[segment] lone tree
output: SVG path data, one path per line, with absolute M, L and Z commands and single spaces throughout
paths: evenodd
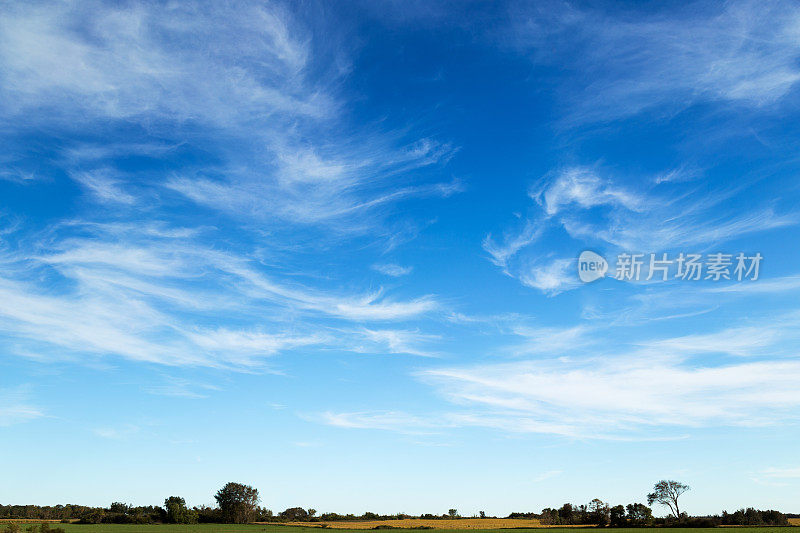
M 230 482 L 216 493 L 215 498 L 220 509 L 223 520 L 227 523 L 236 523 L 238 524 L 252 522 L 259 499 L 258 490 L 250 486 L 238 483 Z
M 672 514 L 677 518 L 681 516 L 678 503 L 678 499 L 682 494 L 691 489 L 688 485 L 672 480 L 662 480 L 654 485 L 653 492 L 647 495 L 648 505 L 652 505 L 654 502 L 668 506 Z

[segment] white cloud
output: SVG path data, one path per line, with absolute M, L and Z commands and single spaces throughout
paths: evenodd
M 413 270 L 413 266 L 402 266 L 397 264 L 389 263 L 384 263 L 380 264 L 376 264 L 372 265 L 373 270 L 374 270 L 388 276 L 395 277 L 401 277 L 410 274 Z
M 581 349 L 597 342 L 593 335 L 594 330 L 584 325 L 560 328 L 552 327 L 533 327 L 522 324 L 516 324 L 511 327 L 511 332 L 525 340 L 513 348 L 514 353 L 518 355 L 528 355 L 539 354 L 553 356 L 557 356 Z
M 796 212 L 778 214 L 770 207 L 754 206 L 746 212 L 726 211 L 721 202 L 738 192 L 725 190 L 702 194 L 691 194 L 684 191 L 664 190 L 656 184 L 647 184 L 648 188 L 634 191 L 619 178 L 603 177 L 598 170 L 583 166 L 564 168 L 545 177 L 537 188 L 530 193 L 541 212 L 533 215 L 521 230 L 507 232 L 502 244 L 497 244 L 487 235 L 482 246 L 491 254 L 490 261 L 524 284 L 550 295 L 554 295 L 579 286 L 572 259 L 543 257 L 538 244 L 547 232 L 565 232 L 573 241 L 575 257 L 583 249 L 596 247 L 629 253 L 652 253 L 672 251 L 678 248 L 687 253 L 702 252 L 709 247 L 718 247 L 731 240 L 750 234 L 796 225 L 800 219 Z
M 406 413 L 394 411 L 366 411 L 364 412 L 343 412 L 339 413 L 327 412 L 321 414 L 320 419 L 325 424 L 338 427 L 352 429 L 374 429 L 392 431 L 409 434 L 432 433 L 438 426 L 435 417 L 419 417 Z
M 261 2 L 208 6 L 196 3 L 119 5 L 68 1 L 54 4 L 18 4 L 3 10 L 0 21 L 0 116 L 18 126 L 11 132 L 22 137 L 34 130 L 48 150 L 36 157 L 53 165 L 49 178 L 68 176 L 95 202 L 69 198 L 75 219 L 55 221 L 38 233 L 18 227 L 0 281 L 0 334 L 13 342 L 15 353 L 81 359 L 111 356 L 163 364 L 261 368 L 268 357 L 305 348 L 377 349 L 394 353 L 429 353 L 418 345 L 433 338 L 418 331 L 376 328 L 374 322 L 406 322 L 440 310 L 441 306 L 434 294 L 399 296 L 375 287 L 357 288 L 308 273 L 306 258 L 334 243 L 339 248 L 357 237 L 359 247 L 403 240 L 402 233 L 414 234 L 415 221 L 392 216 L 395 205 L 411 198 L 446 197 L 463 189 L 459 180 L 441 181 L 435 170 L 455 155 L 458 147 L 415 132 L 413 123 L 388 132 L 379 123 L 354 125 L 340 89 L 350 67 L 346 45 L 331 31 L 321 41 L 299 13 Z M 409 273 L 411 267 L 383 264 L 382 271 L 395 276 Z M 159 389 L 164 393 L 193 395 L 190 387 L 176 385 Z M 0 156 L 10 170 L 17 154 Z M 22 166 L 9 177 L 26 174 Z
M 367 428 L 405 433 L 426 432 L 433 428 L 479 427 L 510 433 L 538 433 L 585 439 L 630 440 L 665 440 L 683 438 L 692 428 L 764 427 L 798 422 L 800 365 L 796 351 L 797 314 L 788 314 L 748 326 L 704 334 L 639 341 L 625 341 L 622 329 L 614 326 L 537 327 L 511 321 L 509 332 L 524 340 L 504 348 L 511 355 L 536 357 L 519 361 L 453 366 L 420 370 L 414 374 L 452 405 L 425 415 L 394 411 L 368 411 L 325 413 L 324 423 L 350 428 Z M 713 365 L 704 364 L 706 354 L 719 355 Z
M 613 185 L 610 179 L 600 179 L 594 171 L 581 167 L 565 169 L 557 174 L 537 198 L 544 198 L 544 207 L 554 214 L 561 214 L 556 221 L 574 238 L 589 242 L 598 240 L 627 251 L 661 251 L 681 246 L 720 245 L 726 241 L 743 235 L 798 224 L 797 214 L 779 215 L 769 208 L 754 207 L 751 211 L 742 213 L 725 213 L 720 203 L 731 195 L 731 191 L 720 191 L 707 195 L 692 195 L 685 192 L 662 192 L 656 189 L 635 193 L 630 192 L 622 185 Z M 580 192 L 567 194 L 561 191 L 571 188 L 576 173 L 582 176 L 588 172 L 591 192 L 580 187 Z M 599 205 L 608 205 L 608 211 L 594 222 L 587 216 L 586 209 Z M 574 197 L 583 198 L 575 203 L 579 209 L 564 209 L 570 204 L 562 199 Z M 547 200 L 553 193 L 558 200 L 551 205 Z
M 535 224 L 530 221 L 527 221 L 524 228 L 518 232 L 507 232 L 504 237 L 501 243 L 495 242 L 491 235 L 487 235 L 482 243 L 483 249 L 489 253 L 491 262 L 500 267 L 507 273 L 508 262 L 512 258 L 521 250 L 534 242 L 540 237 L 543 227 L 541 224 Z
M 135 197 L 124 190 L 120 185 L 120 181 L 110 177 L 110 169 L 99 169 L 101 170 L 76 172 L 71 173 L 71 177 L 94 195 L 99 201 L 104 202 L 131 204 L 135 203 Z
M 259 331 L 239 330 L 232 330 L 223 328 L 208 330 L 199 330 L 185 332 L 185 337 L 206 353 L 213 354 L 215 360 L 246 366 L 255 366 L 261 358 L 292 350 L 296 348 L 330 343 L 330 339 L 326 336 L 321 334 L 308 334 L 300 335 L 285 333 L 267 333 Z
M 97 436 L 105 439 L 116 440 L 126 440 L 140 433 L 141 429 L 140 427 L 133 424 L 124 424 L 122 425 L 96 428 L 92 432 Z
M 337 290 L 313 288 L 289 280 L 272 278 L 255 260 L 211 248 L 202 243 L 202 235 L 162 226 L 80 224 L 64 226 L 63 230 L 80 236 L 50 239 L 37 256 L 9 256 L 0 285 L 0 296 L 6 304 L 0 310 L 0 332 L 16 340 L 19 350 L 54 354 L 53 346 L 64 357 L 116 355 L 130 359 L 172 365 L 247 367 L 261 366 L 265 358 L 305 347 L 332 346 L 360 351 L 366 331 L 393 353 L 426 353 L 415 344 L 431 338 L 421 333 L 408 331 L 355 330 L 325 321 L 333 320 L 348 323 L 399 321 L 415 318 L 438 309 L 440 304 L 431 295 L 405 300 L 390 299 L 381 290 L 365 294 L 347 294 Z M 59 291 L 48 291 L 32 280 L 56 274 L 67 283 Z
M 576 263 L 574 259 L 555 259 L 548 264 L 540 265 L 536 265 L 521 269 L 517 276 L 521 283 L 529 287 L 534 288 L 552 296 L 559 294 L 559 293 L 576 287 L 580 284 L 577 278 Z
M 573 95 L 571 121 L 580 122 L 618 119 L 656 108 L 681 109 L 697 102 L 708 101 L 731 103 L 756 108 L 776 103 L 791 93 L 800 78 L 800 34 L 797 30 L 800 11 L 795 3 L 781 1 L 767 2 L 737 1 L 672 9 L 668 13 L 639 10 L 628 11 L 623 18 L 606 10 L 576 7 L 567 4 L 526 7 L 514 13 L 516 46 L 534 55 L 536 62 L 555 62 L 581 72 L 580 78 L 569 79 L 565 82 L 570 88 L 561 93 Z
M 702 368 L 692 368 L 662 361 L 608 358 L 580 362 L 564 360 L 527 362 L 422 371 L 420 376 L 454 402 L 472 407 L 473 424 L 504 428 L 510 431 L 551 433 L 589 438 L 635 437 L 653 433 L 656 428 L 687 428 L 705 426 L 760 426 L 795 420 L 800 397 L 794 384 L 800 376 L 800 364 L 796 360 L 761 362 Z
M 736 327 L 709 334 L 698 334 L 672 338 L 665 340 L 643 343 L 644 346 L 673 353 L 690 353 L 694 354 L 711 353 L 723 353 L 737 356 L 764 355 L 771 353 L 768 348 L 774 349 L 775 342 L 786 337 L 784 330 L 784 323 L 779 326 L 775 327 L 767 325 L 748 327 Z
M 440 183 L 423 173 L 425 168 L 445 163 L 458 150 L 445 142 L 411 135 L 411 125 L 399 133 L 368 125 L 355 131 L 344 112 L 346 103 L 336 90 L 347 71 L 348 59 L 332 33 L 319 43 L 301 20 L 274 4 L 247 1 L 236 6 L 203 6 L 190 2 L 165 6 L 154 4 L 126 6 L 64 2 L 58 4 L 9 6 L 0 19 L 0 114 L 20 124 L 20 134 L 28 127 L 63 138 L 70 129 L 84 141 L 60 142 L 61 162 L 72 177 L 101 201 L 131 205 L 136 200 L 127 182 L 119 179 L 114 165 L 127 157 L 162 158 L 178 150 L 197 151 L 205 157 L 201 165 L 184 158 L 181 167 L 173 171 L 137 169 L 137 191 L 160 203 L 169 192 L 242 221 L 278 227 L 327 224 L 341 234 L 364 233 L 379 226 L 393 204 L 414 197 L 446 197 L 462 189 L 458 182 Z M 131 123 L 147 131 L 145 136 L 130 131 Z M 402 175 L 402 187 L 395 180 Z
M 641 209 L 643 200 L 631 192 L 603 180 L 591 169 L 584 167 L 571 167 L 565 169 L 557 174 L 557 178 L 546 188 L 540 192 L 532 193 L 533 197 L 543 206 L 547 215 L 551 216 L 556 214 L 563 208 L 574 204 L 584 209 L 605 205 L 619 206 L 634 211 Z
M 757 283 L 739 284 L 715 287 L 704 289 L 710 293 L 725 293 L 746 295 L 750 294 L 755 295 L 790 292 L 795 290 L 800 289 L 800 276 L 786 276 L 786 277 L 767 279 L 759 279 Z
M 542 482 L 547 480 L 559 476 L 564 472 L 561 470 L 549 470 L 533 478 L 532 481 L 536 483 Z
M 767 478 L 790 479 L 800 478 L 800 467 L 790 467 L 786 468 L 770 467 L 759 472 L 760 476 Z
M 420 333 L 419 331 L 376 329 L 370 329 L 364 328 L 356 333 L 361 333 L 366 340 L 377 346 L 377 350 L 366 346 L 358 350 L 363 351 L 386 351 L 397 354 L 407 354 L 428 357 L 436 356 L 436 353 L 425 347 L 428 344 L 439 339 L 439 336 Z
M 800 360 L 797 353 L 798 316 L 796 312 L 750 320 L 715 332 L 647 340 L 624 340 L 630 332 L 613 324 L 551 328 L 514 325 L 511 331 L 525 340 L 506 349 L 513 354 L 538 356 L 534 360 L 458 366 L 420 371 L 417 376 L 464 411 L 451 413 L 460 424 L 496 428 L 504 431 L 547 433 L 586 438 L 671 438 L 673 433 L 695 427 L 762 426 L 797 422 L 800 394 L 794 382 L 800 377 Z M 707 354 L 718 355 L 712 366 L 706 362 Z
M 45 416 L 44 412 L 39 408 L 31 404 L 28 397 L 27 388 L 21 386 L 9 389 L 0 389 L 0 427 L 21 423 L 43 417 Z
M 169 376 L 164 376 L 162 384 L 151 384 L 142 388 L 146 392 L 154 395 L 194 399 L 207 398 L 207 392 L 221 390 L 216 386 L 203 383 L 196 383 L 186 379 Z
M 0 23 L 3 37 L 0 46 L 0 63 L 8 77 L 2 88 L 7 96 L 4 108 L 21 114 L 27 107 L 43 105 L 59 110 L 61 117 L 72 112 L 113 118 L 140 119 L 144 116 L 158 120 L 199 120 L 215 126 L 242 123 L 248 115 L 290 111 L 294 114 L 317 116 L 329 113 L 330 104 L 322 93 L 304 92 L 301 74 L 306 65 L 308 52 L 300 34 L 289 29 L 290 21 L 273 7 L 257 4 L 242 4 L 235 9 L 222 6 L 200 9 L 190 4 L 164 6 L 140 5 L 127 8 L 66 2 L 57 4 L 8 6 Z M 182 46 L 191 35 L 196 43 L 212 43 L 216 46 Z M 70 23 L 80 18 L 82 31 Z

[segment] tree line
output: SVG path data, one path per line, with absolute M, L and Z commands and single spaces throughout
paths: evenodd
M 361 515 L 329 513 L 317 514 L 317 510 L 298 507 L 289 508 L 275 515 L 271 510 L 261 507 L 258 490 L 246 484 L 229 482 L 214 495 L 217 506 L 188 507 L 184 498 L 177 496 L 166 497 L 163 506 L 134 506 L 119 502 L 112 503 L 108 508 L 92 507 L 77 505 L 35 506 L 0 505 L 0 518 L 75 521 L 86 524 L 111 523 L 145 524 L 154 523 L 192 524 L 199 523 L 304 522 L 353 521 L 360 520 L 391 520 L 412 518 L 435 519 L 461 518 L 454 507 L 441 515 L 427 514 L 416 516 L 404 514 L 384 515 L 368 512 Z M 556 509 L 546 508 L 539 513 L 529 512 L 511 513 L 507 518 L 537 518 L 545 525 L 592 525 L 600 527 L 651 527 L 656 526 L 711 527 L 723 525 L 762 525 L 779 526 L 788 525 L 787 515 L 773 510 L 741 509 L 731 513 L 724 511 L 719 515 L 693 517 L 680 510 L 680 497 L 689 490 L 689 486 L 673 480 L 662 480 L 655 484 L 652 492 L 647 495 L 647 504 L 637 502 L 624 505 L 611 505 L 599 499 L 594 499 L 587 504 L 575 505 L 567 503 Z M 664 518 L 655 518 L 651 507 L 654 503 L 665 507 L 670 513 Z M 59 531 L 42 529 L 40 533 L 60 533 Z M 488 518 L 482 510 L 479 518 Z

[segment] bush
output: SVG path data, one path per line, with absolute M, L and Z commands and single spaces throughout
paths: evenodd
M 722 525 L 739 525 L 758 526 L 762 525 L 769 526 L 784 526 L 789 525 L 787 516 L 775 510 L 766 510 L 764 511 L 751 508 L 737 510 L 733 513 L 723 512 L 721 519 Z
M 81 517 L 78 523 L 81 524 L 101 524 L 104 520 L 105 514 L 105 510 L 96 510 L 86 514 Z
M 304 509 L 300 507 L 296 507 L 287 509 L 279 514 L 280 518 L 284 519 L 288 521 L 307 521 L 309 518 L 309 513 Z

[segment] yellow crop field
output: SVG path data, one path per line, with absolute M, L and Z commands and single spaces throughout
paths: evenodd
M 425 519 L 380 520 L 372 521 L 343 521 L 321 522 L 294 522 L 282 523 L 286 525 L 295 525 L 309 527 L 325 527 L 333 529 L 372 529 L 379 526 L 389 526 L 399 528 L 427 527 L 437 529 L 456 529 L 460 530 L 473 529 L 531 528 L 544 527 L 538 519 L 498 519 L 463 518 L 459 519 L 437 519 L 433 520 Z
M 791 525 L 794 526 L 800 526 L 800 518 L 789 518 L 788 520 Z

